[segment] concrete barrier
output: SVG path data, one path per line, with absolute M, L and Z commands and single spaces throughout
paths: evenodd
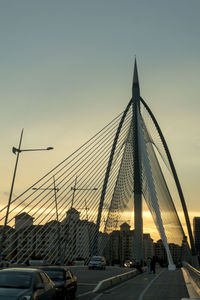
M 117 275 L 113 277 L 111 277 L 107 279 L 100 281 L 96 287 L 95 287 L 93 291 L 94 293 L 97 292 L 101 291 L 116 285 L 125 281 L 141 273 L 136 269 L 135 269 L 131 271 L 123 274 Z M 142 270 L 145 271 L 145 268 Z
M 181 268 L 183 275 L 184 279 L 188 293 L 190 298 L 187 299 L 200 299 L 199 289 L 196 286 L 196 285 L 192 279 L 191 275 L 190 274 L 186 268 L 184 267 Z M 185 300 L 188 298 L 183 298 L 180 300 Z
M 189 264 L 185 262 L 183 262 L 183 265 L 182 270 L 184 278 L 186 285 L 190 298 L 195 299 L 200 299 L 200 271 L 196 269 L 192 266 Z

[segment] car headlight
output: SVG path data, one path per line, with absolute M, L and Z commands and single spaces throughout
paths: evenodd
M 30 300 L 31 298 L 31 296 L 23 296 L 18 299 L 20 300 Z

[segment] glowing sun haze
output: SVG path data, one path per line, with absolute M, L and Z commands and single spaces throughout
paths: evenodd
M 141 94 L 153 112 L 162 130 L 168 144 L 183 190 L 191 219 L 195 216 L 200 216 L 199 198 L 200 192 L 200 117 L 199 85 L 200 71 L 200 41 L 199 36 L 200 20 L 199 16 L 200 0 L 174 0 L 163 1 L 155 0 L 97 1 L 89 0 L 79 1 L 51 0 L 19 1 L 0 1 L 0 37 L 1 41 L 0 62 L 0 97 L 1 101 L 0 118 L 0 136 L 1 144 L 0 167 L 0 196 L 2 205 L 7 203 L 16 156 L 11 151 L 13 146 L 18 146 L 21 129 L 25 128 L 22 148 L 37 148 L 53 146 L 54 151 L 21 153 L 13 195 L 18 195 L 39 178 L 70 154 L 124 110 L 131 96 L 134 53 L 137 57 Z M 154 228 L 151 224 L 149 214 L 144 212 L 144 230 L 153 232 Z M 177 210 L 181 212 L 181 206 L 177 201 Z

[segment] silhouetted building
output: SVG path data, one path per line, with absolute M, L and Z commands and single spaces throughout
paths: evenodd
M 166 252 L 162 241 L 161 239 L 159 240 L 155 243 L 154 244 L 154 252 L 157 262 L 158 260 L 161 264 L 162 265 L 168 264 L 167 263 L 167 257 Z
M 154 249 L 156 260 L 160 262 L 161 264 L 165 265 L 168 263 L 167 256 L 165 248 L 161 239 L 154 243 Z M 170 251 L 174 264 L 179 265 L 179 264 L 182 260 L 182 250 L 181 246 L 178 245 L 173 243 L 169 243 L 169 247 Z
M 17 251 L 16 248 L 17 243 L 16 240 L 16 235 L 15 231 L 12 227 L 8 226 L 4 229 L 4 226 L 0 225 L 0 240 L 1 240 L 3 232 L 3 230 L 5 230 L 4 233 L 4 241 L 2 246 L 3 246 L 2 252 L 4 257 L 2 258 L 5 259 L 7 261 L 12 261 L 15 256 Z
M 134 232 L 130 230 L 130 225 L 126 224 L 128 223 L 123 223 L 120 227 L 120 261 L 123 265 L 124 261 L 131 259 L 132 257 L 133 259 L 133 240 Z
M 118 230 L 114 230 L 116 231 L 111 232 L 109 241 L 108 250 L 108 257 L 106 257 L 109 262 L 109 264 L 113 265 L 116 264 L 120 264 L 120 232 Z
M 143 261 L 146 262 L 148 257 L 153 257 L 154 255 L 154 249 L 153 240 L 150 235 L 149 233 L 145 233 L 144 235 L 143 233 Z
M 135 249 L 134 244 L 134 230 L 130 230 L 130 226 L 126 223 L 122 223 L 120 227 L 120 231 L 116 230 L 110 233 L 110 237 L 108 245 L 108 252 L 107 259 L 111 265 L 118 264 L 123 265 L 126 260 L 131 260 L 136 258 L 134 250 Z M 148 256 L 149 256 L 153 257 L 154 253 L 153 241 L 150 236 L 150 234 L 143 234 L 143 254 L 142 258 L 145 262 Z
M 26 228 L 34 224 L 33 223 L 34 218 L 27 213 L 24 212 L 16 216 L 15 217 L 15 227 L 16 231 L 20 230 L 21 229 Z
M 200 258 L 200 217 L 194 217 L 193 220 L 193 229 L 194 237 L 195 245 L 197 252 L 197 253 Z

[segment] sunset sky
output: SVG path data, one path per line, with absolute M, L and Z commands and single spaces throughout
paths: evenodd
M 200 192 L 200 99 L 199 83 L 200 73 L 200 0 L 194 0 L 124 0 L 81 0 L 41 0 L 28 1 L 24 0 L 0 1 L 0 39 L 1 43 L 0 60 L 0 97 L 1 101 L 0 118 L 0 136 L 1 144 L 0 167 L 0 191 L 1 203 L 7 203 L 15 161 L 15 157 L 11 150 L 13 146 L 18 146 L 21 129 L 25 128 L 22 148 L 41 148 L 53 145 L 54 151 L 21 153 L 14 191 L 14 195 L 18 194 L 61 161 L 102 128 L 125 108 L 131 96 L 131 91 L 134 55 L 137 55 L 141 94 L 153 112 L 162 130 L 168 144 L 182 186 L 190 216 L 200 216 L 199 196 Z M 181 206 L 176 198 L 178 212 Z

